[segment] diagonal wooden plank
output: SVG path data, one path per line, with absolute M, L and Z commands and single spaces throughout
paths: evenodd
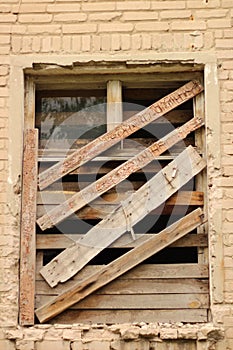
M 83 281 L 77 283 L 54 299 L 36 310 L 36 314 L 40 322 L 46 322 L 68 308 L 86 297 L 92 293 L 115 279 L 131 269 L 140 263 L 182 237 L 197 227 L 204 222 L 203 211 L 199 208 L 168 227 L 153 237 L 109 264 L 105 266 L 99 271 Z
M 19 305 L 20 313 L 19 313 L 21 325 L 30 325 L 34 324 L 34 303 L 35 281 L 35 258 L 36 242 L 35 231 L 36 209 L 37 185 L 37 163 L 38 141 L 38 129 L 26 129 L 24 136 L 23 175 L 22 198 L 21 231 L 20 269 L 20 298 Z
M 113 242 L 146 216 L 150 212 L 161 205 L 173 194 L 206 166 L 206 162 L 202 159 L 192 146 L 189 147 L 138 190 L 121 203 L 122 204 L 94 227 L 77 242 L 72 245 L 57 256 L 48 264 L 42 268 L 40 272 L 50 286 L 54 286 L 61 281 L 64 282 L 74 275 L 94 257 Z
M 158 156 L 178 142 L 185 138 L 190 133 L 203 125 L 203 120 L 197 118 L 193 118 L 182 126 L 176 129 L 135 156 L 131 159 L 120 165 L 101 178 L 74 195 L 63 203 L 50 211 L 38 219 L 37 223 L 42 230 L 49 228 L 65 219 L 81 208 L 124 180 L 132 173 L 137 171 L 147 165 Z
M 193 80 L 153 104 L 149 107 L 133 116 L 113 129 L 97 138 L 87 145 L 67 156 L 65 160 L 59 162 L 47 170 L 41 173 L 38 178 L 39 188 L 42 190 L 52 183 L 80 166 L 117 143 L 158 118 L 195 96 L 203 90 L 202 85 L 197 80 Z

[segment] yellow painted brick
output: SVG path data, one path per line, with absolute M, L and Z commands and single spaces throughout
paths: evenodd
M 63 51 L 68 52 L 71 50 L 71 41 L 72 37 L 70 36 L 66 36 L 68 35 L 64 36 L 63 35 L 62 43 L 62 47 Z
M 207 8 L 216 8 L 220 6 L 220 0 L 213 0 L 206 2 L 205 2 L 202 0 L 188 0 L 187 3 L 187 7 L 192 9 L 197 8 L 202 8 L 200 9 Z
M 142 48 L 143 50 L 147 50 L 151 49 L 152 45 L 152 39 L 150 34 L 144 34 L 142 37 Z
M 52 18 L 52 15 L 50 14 L 20 14 L 18 17 L 18 21 L 21 23 L 47 23 L 51 22 Z
M 99 11 L 103 12 L 116 10 L 115 9 L 115 2 L 98 2 L 100 1 L 93 3 L 90 2 L 88 3 L 83 2 L 82 7 L 83 12 L 88 11 L 94 12 Z
M 189 10 L 169 10 L 165 11 L 161 11 L 160 14 L 160 18 L 163 19 L 170 19 L 175 18 L 173 19 L 189 18 L 191 16 L 192 12 Z
M 215 44 L 216 42 L 216 48 L 218 48 L 231 49 L 232 51 L 233 43 L 233 39 L 216 39 Z
M 24 3 L 38 3 L 38 0 L 23 0 Z M 52 3 L 55 1 L 53 0 L 40 0 L 40 3 Z M 18 2 L 17 0 L 16 2 Z
M 141 0 L 142 1 L 123 1 L 125 2 L 117 1 L 116 4 L 116 9 L 119 10 L 133 10 L 131 9 L 138 10 L 143 10 L 150 9 L 150 3 L 149 1 L 145 1 Z
M 197 10 L 195 13 L 195 18 L 217 18 L 226 17 L 226 16 L 229 11 L 225 9 L 206 9 L 204 10 Z
M 0 45 L 5 44 L 9 44 L 10 42 L 10 35 L 0 35 Z
M 24 36 L 22 39 L 22 44 L 21 51 L 24 53 L 30 53 L 31 51 L 31 41 L 32 41 L 30 37 Z
M 152 1 L 151 6 L 152 9 L 159 10 L 164 10 L 169 9 L 167 10 L 174 9 L 185 9 L 185 1 Z
M 6 34 L 10 33 L 11 29 L 11 25 L 7 24 L 1 25 L 0 23 L 0 33 L 2 33 Z
M 73 33 L 71 34 L 80 33 L 87 33 L 96 32 L 97 28 L 97 25 L 95 24 L 82 23 L 80 24 L 74 24 L 72 25 L 68 24 L 64 24 L 63 27 L 63 33 L 66 34 Z
M 53 36 L 52 38 L 51 47 L 51 51 L 54 52 L 59 52 L 61 48 L 61 37 L 59 36 Z
M 15 34 L 25 34 L 27 31 L 27 26 L 22 24 L 16 23 L 17 24 L 13 24 L 11 28 L 12 33 Z
M 45 37 L 43 37 L 41 41 L 41 52 L 50 52 L 51 50 L 51 37 L 47 36 Z
M 90 13 L 88 18 L 90 22 L 91 21 L 110 21 L 114 19 L 118 18 L 123 14 L 120 12 L 116 12 L 117 11 L 113 12 L 102 12 Z
M 93 51 L 100 51 L 101 47 L 101 39 L 99 35 L 93 35 L 92 38 L 92 45 Z
M 121 34 L 120 39 L 121 37 L 121 48 L 124 52 L 124 50 L 129 50 L 131 46 L 131 36 L 128 34 Z
M 81 41 L 81 50 L 85 52 L 86 51 L 90 51 L 91 47 L 91 36 L 89 35 L 83 35 Z
M 206 28 L 206 23 L 203 21 L 175 21 L 171 23 L 171 29 L 174 30 L 205 30 Z
M 161 48 L 161 44 L 162 40 L 161 39 L 161 35 L 157 34 L 154 34 L 152 37 L 152 48 L 157 50 Z
M 231 19 L 230 19 L 224 18 L 226 19 L 211 19 L 207 21 L 207 24 L 208 28 L 231 28 Z
M 6 86 L 8 81 L 8 78 L 5 76 L 0 76 L 0 86 Z
M 12 23 L 16 22 L 17 18 L 17 16 L 13 14 L 0 14 L 0 23 Z
M 98 31 L 101 32 L 131 32 L 133 29 L 133 24 L 129 23 L 126 23 L 115 22 L 111 23 L 103 23 L 99 24 Z
M 12 5 L 6 4 L 0 4 L 0 13 L 10 13 L 12 8 Z
M 214 37 L 212 32 L 210 32 L 206 31 L 204 34 L 204 45 L 205 49 L 209 49 L 213 47 L 214 45 Z
M 1 56 L 5 56 L 9 55 L 11 49 L 10 45 L 6 45 L 8 46 L 2 46 L 0 50 L 0 54 Z
M 233 4 L 232 5 L 232 0 L 222 0 L 222 2 L 221 6 L 225 8 L 232 8 Z
M 130 12 L 125 12 L 122 17 L 123 20 L 128 21 L 132 21 L 149 20 L 154 20 L 158 19 L 158 12 L 150 11 L 132 11 Z
M 223 30 L 223 34 L 225 38 L 233 38 L 233 29 L 225 29 L 227 30 Z
M 13 5 L 12 8 L 12 13 L 42 13 L 46 12 L 47 4 L 42 4 L 38 2 L 39 3 L 30 4 L 32 3 L 25 4 L 21 3 L 19 7 L 19 5 Z
M 141 43 L 142 39 L 140 34 L 133 34 L 132 37 L 132 49 L 135 50 L 139 50 L 141 47 Z
M 77 52 L 81 50 L 81 37 L 78 35 L 74 36 L 72 36 L 72 50 L 73 52 Z
M 104 34 L 106 35 L 102 35 L 101 38 L 101 50 L 106 51 L 110 51 L 111 47 L 111 36 L 108 34 Z
M 152 32 L 155 31 L 167 31 L 169 30 L 169 26 L 168 23 L 162 22 L 158 22 L 152 22 L 136 23 L 135 26 L 136 31 L 142 32 L 144 31 L 148 31 Z
M 39 52 L 41 49 L 41 38 L 38 36 L 34 36 L 32 40 L 32 51 L 35 52 Z
M 59 14 L 55 14 L 53 18 L 53 21 L 56 22 L 76 22 L 76 23 L 84 21 L 87 19 L 87 15 L 84 13 L 61 13 Z
M 46 24 L 40 25 L 34 24 L 36 25 L 28 25 L 28 32 L 31 34 L 60 34 L 61 32 L 61 25 L 59 24 Z
M 55 13 L 57 12 L 61 13 L 66 12 L 75 12 L 80 11 L 80 4 L 75 3 L 73 4 L 60 4 L 54 3 L 56 4 L 49 4 L 47 7 L 47 12 L 51 13 Z
M 120 35 L 118 34 L 112 34 L 111 37 L 111 46 L 112 50 L 116 51 L 120 50 L 121 45 L 120 42 Z

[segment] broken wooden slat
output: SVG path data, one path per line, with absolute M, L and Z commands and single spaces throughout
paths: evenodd
M 43 231 L 44 230 L 60 222 L 102 194 L 118 184 L 129 176 L 129 175 L 150 163 L 153 159 L 187 136 L 191 132 L 203 125 L 203 121 L 197 118 L 193 118 L 181 127 L 176 129 L 138 154 L 134 157 L 126 162 L 120 165 L 104 176 L 75 195 L 37 220 L 37 223 Z
M 56 164 L 48 170 L 40 174 L 38 179 L 40 189 L 43 189 L 52 183 L 88 161 L 117 143 L 121 140 L 127 137 L 146 125 L 193 97 L 202 91 L 203 87 L 198 81 L 194 80 L 184 85 L 172 93 L 161 99 L 149 107 L 117 126 L 112 130 L 102 135 L 85 146 L 82 149 L 75 152 L 69 156 L 63 161 Z
M 36 314 L 40 322 L 44 322 L 50 319 L 86 297 L 98 289 L 104 286 L 148 258 L 193 230 L 204 222 L 203 214 L 202 210 L 199 208 L 194 211 L 162 231 L 153 237 L 109 264 L 105 266 L 98 272 L 94 274 L 85 280 L 68 289 L 50 302 L 36 310 Z
M 20 300 L 19 304 L 20 312 L 20 325 L 30 325 L 34 324 L 34 303 L 35 281 L 35 266 L 36 264 L 35 259 L 36 241 L 35 234 L 36 212 L 37 182 L 37 162 L 38 140 L 38 129 L 26 129 L 24 136 L 23 172 L 22 195 L 22 203 L 21 226 L 21 239 L 20 262 Z
M 41 273 L 50 286 L 55 286 L 59 281 L 64 282 L 76 273 L 101 251 L 122 235 L 138 222 L 144 218 L 150 212 L 161 205 L 172 195 L 190 180 L 206 166 L 205 162 L 199 155 L 191 145 L 188 148 L 139 189 L 122 202 L 120 206 L 107 216 L 87 233 L 84 236 L 81 240 L 65 250 L 56 257 L 48 264 L 42 268 Z

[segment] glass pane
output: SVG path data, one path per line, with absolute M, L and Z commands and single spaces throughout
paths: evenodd
M 40 132 L 40 149 L 56 149 L 79 148 L 83 146 L 84 144 L 106 132 L 106 94 L 105 90 L 84 90 L 75 94 L 72 91 L 72 96 L 68 96 L 67 91 L 65 96 L 59 96 L 59 91 L 55 97 L 55 92 L 49 93 L 42 95 L 37 98 L 36 118 L 36 126 Z

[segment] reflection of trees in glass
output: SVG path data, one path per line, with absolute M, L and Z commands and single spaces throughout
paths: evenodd
M 41 138 L 46 139 L 53 138 L 53 140 L 60 139 L 93 138 L 97 137 L 106 131 L 106 105 L 105 107 L 106 97 L 99 97 L 91 96 L 89 97 L 45 97 L 41 99 Z
M 89 97 L 54 97 L 42 98 L 42 105 L 41 107 L 42 113 L 56 112 L 60 113 L 61 112 L 76 112 L 81 110 L 85 108 L 91 107 L 91 106 L 106 102 L 106 98 L 104 97 L 98 97 L 93 96 Z

